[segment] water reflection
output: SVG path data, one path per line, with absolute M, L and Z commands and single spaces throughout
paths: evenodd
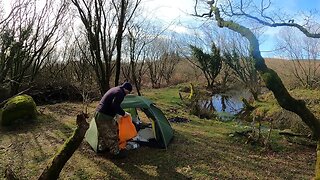
M 214 110 L 219 118 L 222 120 L 231 120 L 235 118 L 235 115 L 239 113 L 243 108 L 243 103 L 240 98 L 244 98 L 248 99 L 252 97 L 251 96 L 249 92 L 244 90 L 240 91 L 238 91 L 232 90 L 234 91 L 229 91 L 223 94 L 216 94 L 212 96 L 209 100 L 205 101 L 204 105 L 203 107 L 207 109 Z
M 212 96 L 211 103 L 214 108 L 217 112 L 226 112 L 234 115 L 238 113 L 242 110 L 243 106 L 243 104 L 239 96 L 239 98 L 232 96 L 216 94 L 217 95 Z

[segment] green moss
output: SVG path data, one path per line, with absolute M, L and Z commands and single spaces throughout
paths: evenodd
M 276 89 L 277 84 L 276 80 L 277 82 L 278 78 L 277 74 L 273 71 L 269 69 L 268 71 L 262 74 L 262 78 L 266 84 L 268 88 L 269 87 L 271 89 Z
M 282 98 L 282 100 L 287 101 L 289 97 L 290 98 L 288 93 L 281 80 L 277 73 L 273 70 L 272 69 L 268 69 L 267 71 L 262 73 L 261 76 L 265 83 L 268 89 L 272 90 L 271 91 L 279 96 L 279 98 Z M 279 99 L 278 100 L 279 102 Z
M 1 117 L 1 125 L 4 126 L 9 126 L 15 124 L 20 120 L 28 121 L 32 120 L 36 118 L 37 111 L 36 110 L 36 105 L 34 101 L 31 96 L 25 95 L 21 95 L 12 98 L 5 104 L 2 110 L 3 111 Z

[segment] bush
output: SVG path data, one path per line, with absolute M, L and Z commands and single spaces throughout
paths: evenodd
M 7 88 L 0 86 L 0 102 L 1 102 L 7 99 L 8 97 L 9 99 L 9 90 Z
M 195 115 L 202 119 L 206 118 L 207 119 L 211 119 L 216 117 L 214 107 L 212 106 L 213 107 L 208 106 L 208 104 L 210 105 L 211 104 L 211 100 L 208 101 L 207 99 L 210 99 L 207 95 L 202 92 L 195 90 L 195 93 L 192 93 L 191 99 L 189 99 L 186 101 L 185 102 L 186 106 L 189 107 L 190 111 L 190 115 L 191 114 Z
M 36 105 L 34 101 L 31 96 L 25 95 L 21 95 L 12 98 L 5 104 L 2 110 L 1 116 L 0 121 L 1 119 L 1 126 L 10 126 L 15 124 L 19 122 L 28 121 L 30 121 L 36 118 L 37 111 L 36 110 Z
M 191 91 L 190 87 L 185 86 L 181 86 L 180 88 L 179 86 L 179 91 L 182 92 L 186 93 L 190 93 Z
M 210 119 L 216 118 L 216 115 L 213 110 L 207 109 L 205 107 L 201 107 L 201 105 L 197 104 L 192 104 L 188 107 L 190 107 L 190 114 L 198 116 L 201 119 L 205 119 L 203 118 Z

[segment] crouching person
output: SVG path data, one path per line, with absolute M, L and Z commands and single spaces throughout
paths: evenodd
M 118 125 L 115 119 L 115 115 L 118 114 L 122 116 L 126 117 L 127 115 L 120 105 L 126 95 L 132 91 L 132 85 L 127 82 L 120 86 L 114 87 L 107 91 L 102 98 L 99 103 L 96 109 L 95 119 L 98 131 L 99 142 L 98 149 L 99 150 L 109 149 L 110 152 L 113 156 L 113 158 L 123 158 L 127 156 L 125 150 L 120 150 L 119 147 Z

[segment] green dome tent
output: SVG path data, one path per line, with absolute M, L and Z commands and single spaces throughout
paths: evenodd
M 121 106 L 125 111 L 130 113 L 133 121 L 137 128 L 138 134 L 137 138 L 132 139 L 135 141 L 142 144 L 154 146 L 167 149 L 168 145 L 173 137 L 173 130 L 170 124 L 165 116 L 161 110 L 155 106 L 155 104 L 150 100 L 142 96 L 131 95 L 127 95 L 122 102 Z M 95 121 L 92 119 L 90 126 L 85 136 L 86 141 L 90 144 L 95 151 L 97 151 L 98 141 L 98 133 Z M 139 123 L 137 126 L 137 122 L 140 122 L 138 114 L 138 110 L 142 112 L 147 116 L 150 121 L 149 125 L 144 124 L 144 127 L 139 127 Z
M 163 148 L 167 148 L 169 144 L 173 137 L 173 130 L 170 124 L 165 116 L 161 110 L 155 106 L 155 104 L 150 100 L 142 96 L 131 95 L 127 95 L 121 105 L 121 107 L 131 114 L 133 121 L 138 118 L 137 108 L 138 109 L 139 109 L 146 114 L 147 117 L 151 120 L 152 130 L 154 137 L 156 141 L 155 142 L 159 147 Z M 139 131 L 138 132 L 140 135 Z

